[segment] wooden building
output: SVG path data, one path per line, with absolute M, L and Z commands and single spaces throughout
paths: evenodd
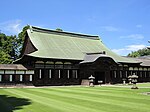
M 34 74 L 34 69 L 30 67 L 26 67 L 20 64 L 0 64 L 0 84 L 1 86 L 8 85 L 13 85 L 22 84 L 20 83 L 27 85 L 32 85 L 33 78 Z
M 120 56 L 114 53 L 104 45 L 102 41 L 99 36 L 81 34 L 59 31 L 45 29 L 32 26 L 27 30 L 25 39 L 21 56 L 22 57 L 14 62 L 16 64 L 23 64 L 21 65 L 27 68 L 19 71 L 15 70 L 8 73 L 9 69 L 5 70 L 0 68 L 0 83 L 20 82 L 24 83 L 29 82 L 34 85 L 38 86 L 45 85 L 79 85 L 83 83 L 87 80 L 90 75 L 93 75 L 95 78 L 95 83 L 96 85 L 100 79 L 105 83 L 121 83 L 123 78 L 126 78 L 134 73 L 139 76 L 139 82 L 146 82 L 150 81 L 150 59 L 132 59 Z M 12 80 L 3 80 L 2 75 L 4 78 L 7 74 Z M 12 78 L 11 78 L 13 74 L 16 77 L 19 75 L 19 78 Z M 29 72 L 29 74 L 26 73 Z

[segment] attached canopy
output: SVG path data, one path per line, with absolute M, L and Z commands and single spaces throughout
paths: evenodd
M 33 69 L 33 68 L 25 66 L 24 66 L 21 64 L 0 64 L 0 70 L 24 70 Z
M 144 66 L 150 66 L 150 55 L 146 56 L 144 56 L 136 58 L 130 58 L 136 61 L 141 62 L 141 64 L 139 65 Z
M 105 54 L 97 53 L 88 53 L 90 54 L 86 54 L 84 58 L 84 61 L 80 62 L 80 64 L 87 63 L 91 63 L 96 61 L 97 59 L 102 58 L 109 58 L 113 59 L 111 57 Z

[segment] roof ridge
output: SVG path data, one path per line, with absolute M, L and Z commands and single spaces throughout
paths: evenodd
M 66 35 L 76 37 L 82 37 L 80 38 L 84 37 L 83 38 L 85 37 L 89 39 L 101 40 L 100 39 L 98 35 L 92 35 L 77 33 L 72 32 L 60 31 L 52 30 L 38 27 L 34 26 L 30 26 L 30 30 L 33 34 L 34 31 L 39 32 L 53 34 L 62 35 Z

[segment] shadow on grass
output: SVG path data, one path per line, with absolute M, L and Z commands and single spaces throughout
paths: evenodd
M 23 108 L 23 106 L 31 104 L 30 100 L 29 99 L 21 98 L 14 97 L 5 95 L 0 95 L 0 112 L 13 112 L 14 110 L 18 110 Z

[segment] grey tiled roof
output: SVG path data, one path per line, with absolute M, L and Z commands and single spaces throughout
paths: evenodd
M 146 56 L 144 56 L 136 58 L 131 58 L 132 59 L 136 61 L 138 61 L 142 63 L 139 65 L 144 66 L 150 66 L 150 55 Z M 127 57 L 129 58 L 131 57 Z
M 143 56 L 136 59 L 137 60 L 141 61 L 141 63 L 142 61 L 141 66 L 150 66 L 150 55 L 146 56 Z
M 84 58 L 84 61 L 80 62 L 81 64 L 84 63 L 90 63 L 96 61 L 98 58 L 103 57 L 107 57 L 111 58 L 111 57 L 105 54 L 95 53 L 96 54 L 92 53 L 94 54 L 86 54 Z
M 29 67 L 26 67 L 21 64 L 0 64 L 0 70 L 27 70 Z M 30 69 L 31 69 L 32 68 L 30 68 Z

